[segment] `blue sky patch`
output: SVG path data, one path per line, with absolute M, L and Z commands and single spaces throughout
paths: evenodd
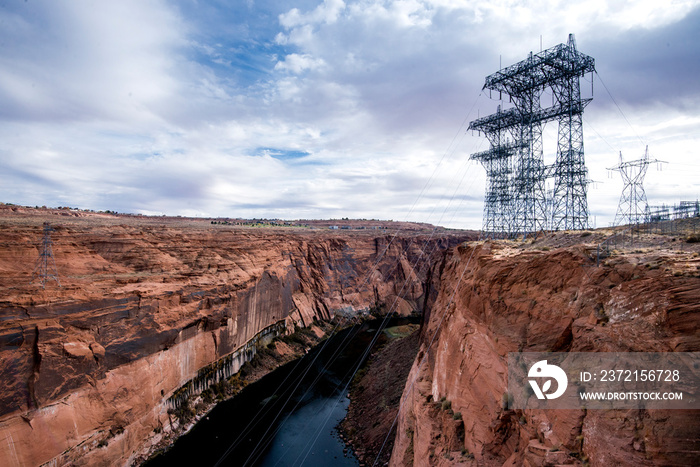
M 278 148 L 264 147 L 255 148 L 254 155 L 259 156 L 268 155 L 276 159 L 284 161 L 294 161 L 305 158 L 311 154 L 307 151 L 291 150 L 287 150 Z

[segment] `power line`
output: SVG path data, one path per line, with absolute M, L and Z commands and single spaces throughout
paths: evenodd
M 624 119 L 630 127 L 642 144 L 642 145 L 647 146 L 647 143 L 641 138 L 627 118 L 622 109 L 614 98 L 597 70 L 596 69 L 595 73 L 598 78 L 611 99 L 617 108 Z
M 584 122 L 586 123 L 586 127 L 591 129 L 597 136 L 609 146 L 612 150 L 616 150 L 616 148 L 612 146 L 608 140 L 604 137 L 591 125 L 589 120 L 584 117 Z
M 350 383 L 357 372 L 360 368 L 363 361 L 369 354 L 376 341 L 381 333 L 386 328 L 388 321 L 395 312 L 398 306 L 398 300 L 402 295 L 409 282 L 409 278 L 407 275 L 401 290 L 397 295 L 389 311 L 385 316 L 375 333 L 370 343 L 366 347 L 361 358 L 358 361 L 357 365 L 349 376 L 346 373 L 347 381 L 344 387 L 340 392 L 341 396 L 346 393 Z M 451 203 L 455 198 L 465 178 L 469 171 L 465 170 L 448 203 L 443 210 L 441 217 L 437 224 L 441 222 Z M 420 262 L 422 257 L 432 238 L 436 232 L 436 228 L 434 228 L 429 238 L 425 240 L 419 256 L 413 265 L 412 270 L 414 271 Z M 311 450 L 322 430 L 326 426 L 328 418 L 330 417 L 331 410 L 324 423 L 319 427 L 311 445 L 307 451 L 306 456 L 302 462 L 302 464 Z M 426 257 L 430 258 L 439 244 L 434 243 L 432 249 Z M 290 415 L 290 413 L 275 431 L 277 433 Z M 307 391 L 307 394 L 318 380 L 318 376 Z M 253 461 L 257 460 L 262 453 L 260 451 Z M 339 399 L 334 402 L 333 409 L 339 403 Z M 297 403 L 291 412 L 295 410 L 299 403 Z M 345 339 L 340 347 L 345 346 Z M 458 208 L 463 203 L 459 202 Z M 472 178 L 472 184 L 475 179 L 476 178 Z M 424 265 L 429 263 L 423 261 Z M 423 271 L 420 269 L 418 275 Z M 332 362 L 333 358 L 328 361 Z M 265 444 L 269 444 L 270 440 Z M 468 170 L 469 164 L 466 167 Z M 345 380 L 346 378 L 341 379 Z

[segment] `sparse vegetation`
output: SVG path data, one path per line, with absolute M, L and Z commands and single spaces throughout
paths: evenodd
M 174 416 L 179 420 L 182 425 L 190 421 L 195 415 L 194 409 L 190 407 L 190 403 L 189 399 L 185 399 L 180 402 L 177 408 L 168 410 L 168 413 Z

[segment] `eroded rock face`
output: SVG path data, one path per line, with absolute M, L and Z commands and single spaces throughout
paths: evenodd
M 50 282 L 45 289 L 30 281 L 45 216 L 31 213 L 3 213 L 0 217 L 2 233 L 0 255 L 0 381 L 0 465 L 109 465 L 128 464 L 137 452 L 171 426 L 166 400 L 203 368 L 241 347 L 260 331 L 278 322 L 292 329 L 341 312 L 351 315 L 397 301 L 403 311 L 420 310 L 426 299 L 426 268 L 413 267 L 440 256 L 445 249 L 468 238 L 463 234 L 434 236 L 408 231 L 394 239 L 381 232 L 342 232 L 237 228 L 210 225 L 208 221 L 87 216 L 61 219 L 51 238 L 62 287 Z
M 582 245 L 543 251 L 532 248 L 515 248 L 513 243 L 489 242 L 454 248 L 432 274 L 440 276 L 439 295 L 425 322 L 421 346 L 406 386 L 391 465 L 464 465 L 495 466 L 580 464 L 586 460 L 592 465 L 696 465 L 700 457 L 700 418 L 692 411 L 662 410 L 505 410 L 504 400 L 507 389 L 507 352 L 529 351 L 662 352 L 700 350 L 700 280 L 697 272 L 698 252 L 665 250 L 638 252 L 612 257 L 599 267 L 591 260 L 590 249 Z

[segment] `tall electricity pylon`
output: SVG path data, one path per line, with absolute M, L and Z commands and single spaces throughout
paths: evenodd
M 595 71 L 595 59 L 578 51 L 574 37 L 570 34 L 568 42 L 535 54 L 530 53 L 528 58 L 486 77 L 483 89 L 498 93 L 499 100 L 506 96 L 514 107 L 504 110 L 499 107 L 497 113 L 471 121 L 469 129 L 484 133 L 491 145 L 488 151 L 471 155 L 472 159 L 481 161 L 487 172 L 487 193 L 485 199 L 483 231 L 489 236 L 526 236 L 547 229 L 584 229 L 588 227 L 587 178 L 583 147 L 582 112 L 591 99 L 581 99 L 579 78 Z M 550 121 L 558 122 L 558 137 L 556 161 L 552 166 L 545 166 L 542 140 L 543 126 Z M 542 107 L 542 97 L 545 91 L 552 91 L 553 101 L 551 107 Z M 551 200 L 547 199 L 545 180 L 554 177 L 554 187 Z M 552 206 L 549 215 L 547 206 Z

